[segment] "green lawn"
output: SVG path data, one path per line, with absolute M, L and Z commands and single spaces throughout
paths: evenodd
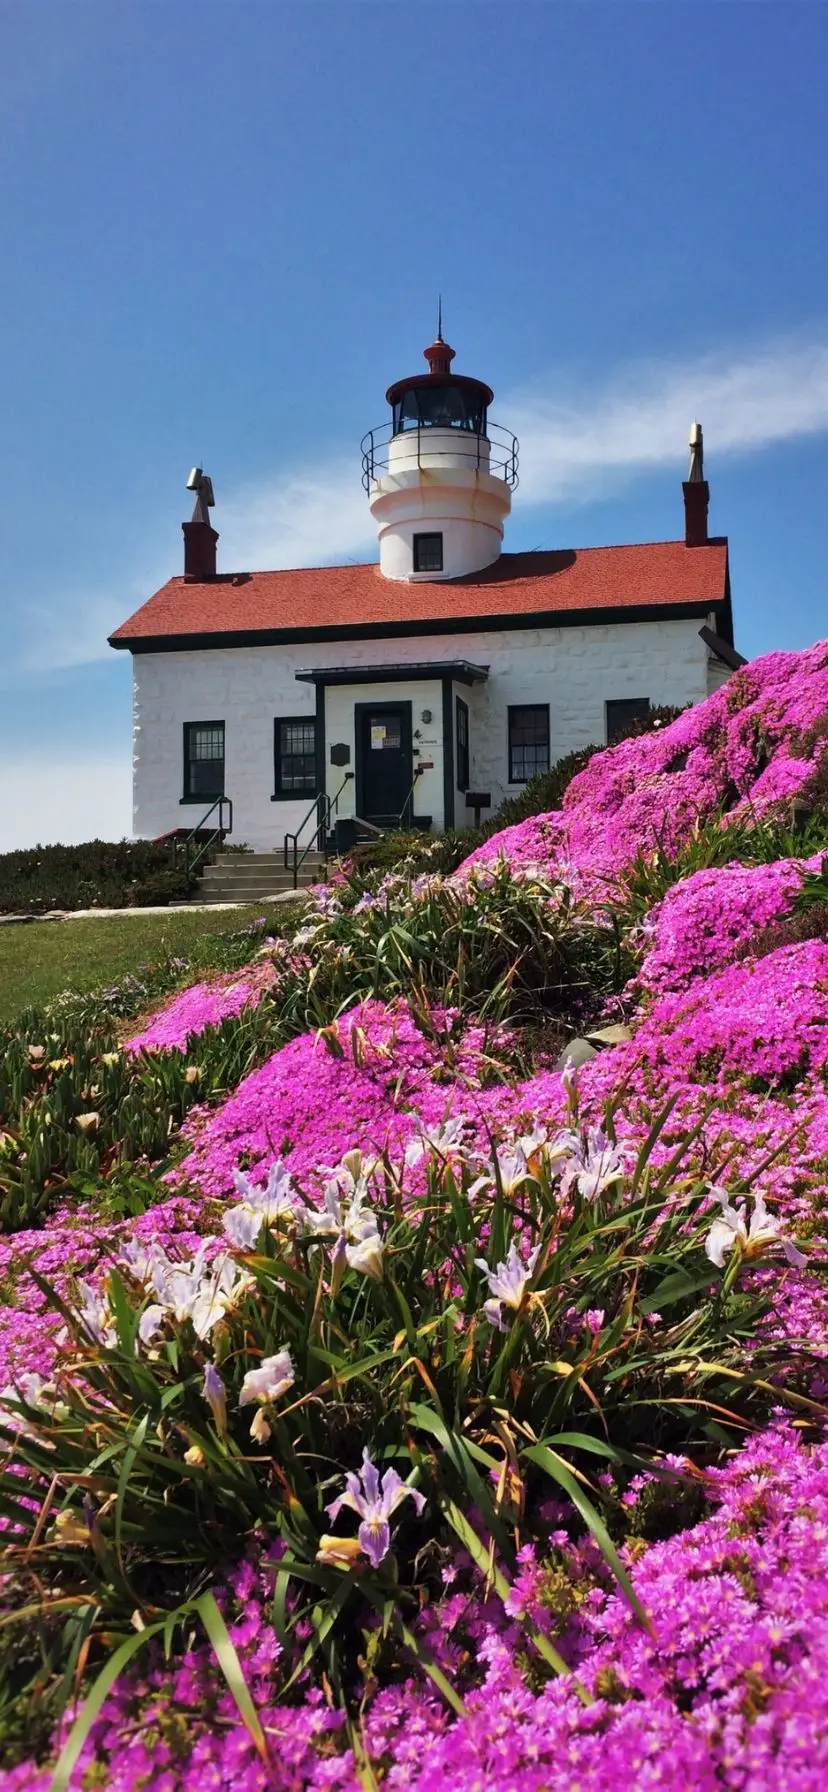
M 36 922 L 0 928 L 0 1023 L 12 1020 L 29 1004 L 39 1005 L 67 988 L 83 991 L 105 985 L 157 957 L 166 948 L 185 957 L 210 936 L 237 931 L 257 915 L 269 912 L 269 904 L 259 904 L 220 911 L 193 911 L 78 919 L 62 922 Z M 285 915 L 284 905 L 272 909 L 276 926 Z

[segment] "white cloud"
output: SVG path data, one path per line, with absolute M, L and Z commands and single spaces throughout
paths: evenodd
M 131 835 L 131 763 L 128 757 L 109 756 L 75 762 L 56 762 L 54 758 L 17 758 L 8 767 L 0 818 L 0 851 L 57 843 L 73 844 L 97 838 L 114 841 Z
M 785 341 L 769 344 L 742 358 L 711 355 L 685 367 L 648 363 L 626 369 L 601 393 L 561 403 L 540 393 L 523 391 L 497 407 L 520 438 L 520 502 L 531 505 L 585 501 L 658 465 L 675 464 L 686 444 L 689 424 L 695 419 L 703 424 L 708 455 L 715 458 L 754 451 L 828 429 L 828 344 Z
M 320 564 L 376 555 L 376 530 L 360 480 L 360 462 L 357 454 L 335 458 L 313 469 L 304 469 L 290 476 L 280 473 L 232 493 L 217 515 L 221 530 L 220 559 L 225 568 L 250 570 Z
M 523 509 L 590 501 L 659 466 L 683 469 L 688 425 L 695 418 L 703 423 L 709 460 L 751 452 L 828 429 L 828 340 L 791 337 L 765 343 L 748 353 L 710 355 L 689 364 L 643 362 L 625 368 L 602 386 L 580 392 L 566 391 L 566 377 L 550 374 L 532 386 L 499 397 L 495 413 L 520 437 L 520 484 L 515 503 Z M 361 484 L 358 454 L 338 451 L 326 460 L 290 472 L 280 470 L 252 485 L 220 489 L 216 521 L 221 533 L 220 564 L 225 570 L 275 568 L 376 557 L 376 534 Z M 109 657 L 106 635 L 177 568 L 160 566 L 154 553 L 125 585 L 103 591 L 63 590 L 59 605 L 30 605 L 24 651 L 16 669 L 32 673 L 77 666 Z

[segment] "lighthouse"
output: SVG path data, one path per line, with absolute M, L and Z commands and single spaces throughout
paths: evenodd
M 192 847 L 233 832 L 260 856 L 210 865 L 204 873 L 204 894 L 259 902 L 288 879 L 294 888 L 321 875 L 322 855 L 387 830 L 439 831 L 479 821 L 561 758 L 596 741 L 611 743 L 654 706 L 700 702 L 743 662 L 734 647 L 727 540 L 710 534 L 700 425 L 693 426 L 681 538 L 620 546 L 510 550 L 503 537 L 518 473 L 517 439 L 491 420 L 492 388 L 482 379 L 458 372 L 439 317 L 423 370 L 388 386 L 386 420 L 362 439 L 362 475 L 380 549 L 367 560 L 284 569 L 217 571 L 212 483 L 198 466 L 189 475 L 197 506 L 185 529 L 184 566 L 111 636 L 112 645 L 134 654 L 135 832 L 148 837 L 182 834 Z
M 385 394 L 392 413 L 389 421 L 363 438 L 363 482 L 379 533 L 380 571 L 389 580 L 410 582 L 451 580 L 474 574 L 498 560 L 518 470 L 518 442 L 512 433 L 488 420 L 494 392 L 481 380 L 451 371 L 456 351 L 443 339 L 440 319 L 436 339 L 423 351 L 428 370 L 394 382 Z

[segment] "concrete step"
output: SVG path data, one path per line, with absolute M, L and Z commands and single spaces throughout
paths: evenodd
M 250 880 L 277 875 L 292 875 L 292 865 L 286 868 L 280 859 L 261 863 L 257 859 L 247 863 L 234 864 L 224 861 L 204 867 L 203 877 L 211 881 L 221 881 L 225 876 L 240 880 Z M 315 876 L 325 873 L 325 860 L 307 860 L 302 861 L 299 869 Z
M 276 853 L 246 854 L 221 856 L 215 861 L 205 866 L 204 875 L 210 875 L 226 871 L 236 873 L 284 869 L 284 855 L 280 852 Z M 304 865 L 312 866 L 314 869 L 323 868 L 326 862 L 325 854 L 317 853 L 309 853 L 303 860 Z
M 293 875 L 281 870 L 261 873 L 254 877 L 239 878 L 230 876 L 219 878 L 201 880 L 204 889 L 214 891 L 230 887 L 241 889 L 273 888 L 293 885 Z M 305 873 L 303 881 L 309 883 L 318 881 L 316 873 Z
M 293 890 L 293 868 L 285 870 L 283 851 L 220 855 L 214 863 L 205 866 L 198 884 L 196 900 L 203 902 L 233 902 L 256 903 Z M 324 880 L 326 873 L 326 860 L 324 854 L 314 851 L 303 860 L 298 873 L 298 889 Z
M 292 874 L 292 864 L 286 868 L 280 859 L 273 863 L 232 868 L 223 864 L 205 867 L 202 875 L 214 881 L 226 875 L 243 879 L 282 874 Z M 324 875 L 326 867 L 324 861 L 310 861 L 306 860 L 298 867 L 317 876 Z
M 259 855 L 250 855 L 249 859 L 234 861 L 224 859 L 215 865 L 206 867 L 202 877 L 198 882 L 196 899 L 202 902 L 238 902 L 255 903 L 276 895 L 291 891 L 294 887 L 292 870 L 285 871 L 281 856 L 278 861 L 261 863 Z M 323 860 L 315 862 L 307 861 L 299 868 L 298 889 L 325 880 L 325 864 Z
M 258 895 L 273 892 L 278 892 L 293 888 L 293 878 L 279 877 L 263 878 L 254 882 L 235 882 L 230 880 L 220 883 L 202 883 L 198 886 L 200 897 L 206 900 L 220 900 L 225 899 L 254 900 Z M 317 880 L 308 878 L 304 879 L 299 878 L 299 888 L 307 888 Z
M 265 867 L 259 870 L 240 873 L 228 870 L 211 875 L 205 872 L 202 880 L 206 887 L 218 887 L 231 882 L 239 887 L 266 883 L 293 882 L 293 872 L 280 867 Z M 299 875 L 307 881 L 318 881 L 325 876 L 324 867 L 310 867 L 306 865 L 299 868 Z

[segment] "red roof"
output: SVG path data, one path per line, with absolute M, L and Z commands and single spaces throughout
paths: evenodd
M 399 583 L 383 577 L 375 563 L 221 575 L 203 584 L 174 577 L 109 637 L 114 646 L 140 648 L 143 643 L 194 645 L 196 636 L 218 646 L 224 637 L 249 636 L 299 639 L 325 635 L 417 633 L 436 628 L 542 617 L 554 625 L 555 617 L 602 615 L 652 610 L 711 609 L 728 603 L 727 544 L 722 540 L 690 549 L 681 541 L 586 549 L 504 554 L 489 568 L 461 580 Z

